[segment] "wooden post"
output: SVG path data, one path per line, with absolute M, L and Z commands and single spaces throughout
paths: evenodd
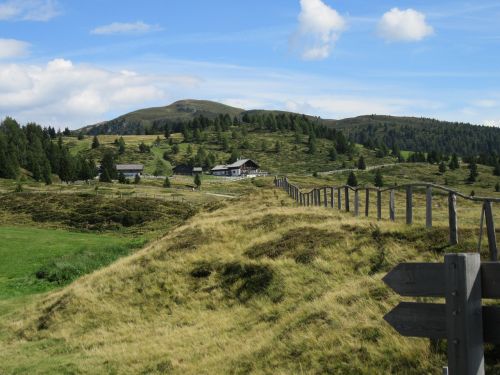
M 380 220 L 382 219 L 382 193 L 380 189 L 381 188 L 378 188 L 377 193 L 377 219 Z
M 357 187 L 354 192 L 354 214 L 355 216 L 359 216 L 359 190 Z
M 406 224 L 411 225 L 413 222 L 413 204 L 412 200 L 413 196 L 413 191 L 412 186 L 407 186 L 406 189 Z
M 334 189 L 335 188 L 331 187 L 331 194 L 330 198 L 331 208 L 334 208 L 335 207 L 334 200 Z
M 345 202 L 345 208 L 346 212 L 349 212 L 350 210 L 349 193 L 349 188 L 347 187 L 344 188 Z
M 391 189 L 390 192 L 389 211 L 391 221 L 395 221 L 395 193 L 394 189 Z
M 446 303 L 446 327 L 448 346 L 448 364 L 449 372 L 453 375 L 484 375 L 484 353 L 481 297 L 482 293 L 481 284 L 481 266 L 480 255 L 476 253 L 445 255 Z
M 324 196 L 324 206 L 326 209 L 328 204 L 327 193 L 327 188 L 325 187 L 323 188 Z
M 341 210 L 342 208 L 342 203 L 341 188 L 338 188 L 337 195 L 338 210 Z
M 310 193 L 306 193 L 307 199 L 307 205 L 309 208 L 310 204 Z
M 448 197 L 449 215 L 449 234 L 450 238 L 449 239 L 450 245 L 458 245 L 458 225 L 457 221 L 456 200 L 456 194 L 451 192 L 450 192 Z M 453 375 L 453 370 L 452 373 Z
M 365 191 L 365 216 L 368 217 L 369 215 L 370 196 L 370 192 L 369 188 L 366 188 Z
M 488 239 L 488 243 L 490 255 L 490 261 L 497 261 L 497 246 L 495 229 L 493 216 L 492 205 L 492 201 L 484 201 L 484 210 L 486 222 L 487 233 Z
M 432 188 L 431 186 L 427 186 L 426 191 L 426 227 L 428 228 L 432 228 Z
M 318 187 L 318 189 L 316 189 L 317 201 L 317 205 L 320 206 L 321 204 L 321 191 Z

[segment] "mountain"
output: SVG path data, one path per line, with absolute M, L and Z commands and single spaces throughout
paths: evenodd
M 186 122 L 198 117 L 205 117 L 209 119 L 213 119 L 219 115 L 228 115 L 232 118 L 241 115 L 245 110 L 233 107 L 212 101 L 187 99 L 175 102 L 167 106 L 148 108 L 134 111 L 111 120 L 88 126 L 78 130 L 88 135 L 105 134 L 141 134 L 150 132 L 162 132 L 165 125 L 169 123 L 173 123 Z

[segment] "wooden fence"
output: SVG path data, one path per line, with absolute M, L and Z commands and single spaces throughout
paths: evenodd
M 432 205 L 433 191 L 439 191 L 448 194 L 449 245 L 458 245 L 457 198 L 478 202 L 482 202 L 482 209 L 479 242 L 479 250 L 481 246 L 481 241 L 483 233 L 483 222 L 485 222 L 490 256 L 491 261 L 497 261 L 498 254 L 492 204 L 500 202 L 500 198 L 493 198 L 469 196 L 443 186 L 427 183 L 417 183 L 394 186 L 385 188 L 367 187 L 352 187 L 347 185 L 339 186 L 326 186 L 315 188 L 309 191 L 302 191 L 297 185 L 290 183 L 287 177 L 276 177 L 274 181 L 275 186 L 282 189 L 301 206 L 323 206 L 351 212 L 356 216 L 360 216 L 360 192 L 364 192 L 365 204 L 364 216 L 369 216 L 370 208 L 371 192 L 375 193 L 377 219 L 382 220 L 382 193 L 389 193 L 389 219 L 395 222 L 396 215 L 395 190 L 402 190 L 406 191 L 406 224 L 413 225 L 413 196 L 415 188 L 426 188 L 426 207 L 425 220 L 427 229 L 433 226 L 433 209 Z M 354 196 L 354 206 L 351 210 L 350 201 L 351 191 Z

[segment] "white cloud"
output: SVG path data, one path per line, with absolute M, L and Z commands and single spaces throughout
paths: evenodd
M 73 64 L 70 60 L 56 59 L 44 65 L 35 65 L 13 64 L 0 65 L 0 117 L 12 116 L 23 122 L 34 121 L 47 125 L 77 127 L 100 121 L 106 116 L 109 120 L 110 113 L 118 113 L 151 105 L 167 104 L 170 100 L 168 93 L 184 88 L 196 86 L 199 82 L 197 78 L 190 76 L 146 75 L 129 71 L 112 71 L 88 65 Z
M 25 56 L 29 54 L 29 43 L 13 39 L 0 39 L 0 59 L 5 59 L 21 57 Z
M 299 25 L 297 32 L 291 37 L 291 46 L 299 49 L 303 59 L 308 60 L 321 60 L 330 56 L 334 43 L 338 39 L 340 34 L 346 28 L 346 23 L 343 17 L 334 9 L 325 4 L 322 0 L 300 0 L 301 11 L 298 17 Z
M 143 34 L 163 30 L 160 26 L 156 25 L 152 25 L 145 23 L 141 21 L 138 21 L 134 23 L 124 23 L 116 22 L 106 25 L 94 28 L 91 32 L 91 34 L 100 35 L 129 34 Z
M 381 37 L 388 41 L 403 42 L 414 42 L 419 41 L 433 34 L 435 29 L 426 23 L 426 16 L 422 13 L 412 9 L 401 10 L 397 8 L 394 8 L 384 14 L 378 24 L 378 32 Z
M 47 21 L 59 15 L 60 11 L 58 3 L 56 0 L 9 0 L 0 4 L 0 20 L 14 20 L 37 21 Z

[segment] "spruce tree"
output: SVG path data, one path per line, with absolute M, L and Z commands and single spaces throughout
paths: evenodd
M 168 188 L 172 187 L 171 186 L 171 183 L 169 178 L 170 177 L 166 176 L 163 184 L 163 187 Z
M 312 155 L 313 155 L 316 153 L 317 149 L 317 144 L 316 137 L 312 131 L 310 137 L 309 135 L 308 148 L 308 153 Z
M 478 172 L 477 165 L 475 159 L 472 159 L 469 165 L 469 170 L 470 172 L 468 177 L 467 180 L 470 183 L 472 183 L 476 181 L 479 174 Z
M 439 165 L 438 169 L 441 174 L 444 174 L 446 171 L 446 165 L 443 160 L 439 163 Z
M 383 177 L 380 169 L 377 169 L 376 172 L 374 180 L 374 185 L 377 187 L 383 187 Z
M 91 148 L 94 149 L 98 148 L 100 145 L 100 143 L 97 136 L 94 136 L 93 139 L 92 143 Z
M 171 135 L 171 130 L 169 125 L 167 125 L 169 124 L 165 125 L 164 132 L 164 137 L 167 139 L 169 139 Z
M 348 185 L 352 187 L 358 186 L 358 183 L 357 178 L 353 171 L 351 171 L 348 177 L 347 181 L 347 185 Z
M 116 179 L 117 178 L 117 174 L 115 162 L 115 158 L 113 152 L 109 151 L 107 151 L 103 156 L 102 160 L 101 161 L 101 176 L 107 172 L 106 176 L 102 178 L 109 179 L 109 181 L 104 181 L 107 182 L 111 182 L 112 179 Z
M 126 178 L 123 172 L 120 172 L 118 176 L 118 182 L 122 184 L 126 184 L 127 182 Z
M 366 170 L 366 164 L 363 156 L 360 156 L 360 157 L 357 164 L 358 169 L 362 170 Z
M 336 161 L 338 156 L 336 148 L 333 145 L 329 150 L 329 159 L 332 161 Z
M 118 141 L 118 151 L 120 155 L 125 153 L 125 142 L 123 138 L 124 137 L 120 137 Z
M 194 179 L 194 183 L 198 189 L 200 188 L 201 184 L 201 179 L 200 174 L 196 173 Z
M 449 169 L 451 170 L 455 170 L 459 168 L 459 164 L 458 157 L 456 153 L 453 153 L 451 159 L 451 160 L 449 164 Z

